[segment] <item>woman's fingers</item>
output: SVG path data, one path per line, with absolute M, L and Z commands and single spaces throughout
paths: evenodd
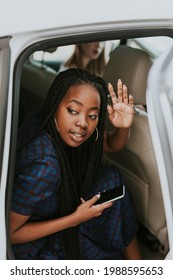
M 92 207 L 93 204 L 94 205 L 95 202 L 100 198 L 100 194 L 98 193 L 99 194 L 95 195 L 90 199 L 88 201 Z
M 134 107 L 134 99 L 132 95 L 129 95 L 129 105 L 132 107 Z
M 82 198 L 81 197 L 81 202 L 82 202 L 78 207 L 76 211 L 76 214 L 77 212 L 79 216 L 78 220 L 81 222 L 84 222 L 93 218 L 96 217 L 100 216 L 105 209 L 111 207 L 113 203 L 113 202 L 102 203 L 95 205 L 95 202 L 100 199 L 100 194 L 97 194 L 90 199 L 86 201 Z
M 108 83 L 108 88 L 111 98 L 113 107 L 118 103 L 123 103 L 128 104 L 129 100 L 127 89 L 126 85 L 123 85 L 121 79 L 119 79 L 117 83 L 117 96 L 111 83 Z
M 132 107 L 134 106 L 134 100 L 132 95 L 128 95 L 127 85 L 126 87 L 126 85 L 122 83 L 121 79 L 119 79 L 117 83 L 117 96 L 116 94 L 113 87 L 111 83 L 108 83 L 108 88 L 111 98 L 112 102 L 112 106 L 114 110 L 116 105 L 118 103 L 123 103 Z
M 126 85 L 123 85 L 123 100 L 125 104 L 128 104 L 129 102 L 128 94 Z
M 124 93 L 123 89 L 124 91 L 123 85 L 121 79 L 118 79 L 117 86 L 118 101 L 121 102 L 123 102 Z
M 113 106 L 114 105 L 117 103 L 117 99 L 116 94 L 114 91 L 113 87 L 111 83 L 108 83 L 108 88 L 111 98 Z
M 84 203 L 85 203 L 85 200 L 82 198 L 80 198 L 81 202 Z
M 87 201 L 89 201 L 91 206 L 94 206 L 100 208 L 99 210 L 103 211 L 105 209 L 111 207 L 113 203 L 111 202 L 102 203 L 95 205 L 94 205 L 97 200 L 99 200 L 100 196 L 99 192 L 98 194 L 94 196 L 89 200 Z

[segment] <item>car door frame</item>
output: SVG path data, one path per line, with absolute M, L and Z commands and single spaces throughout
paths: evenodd
M 120 23 L 95 24 L 91 26 L 88 25 L 84 26 L 78 26 L 49 30 L 43 30 L 37 33 L 33 32 L 25 34 L 21 38 L 20 34 L 15 36 L 11 40 L 10 44 L 12 53 L 10 75 L 10 86 L 9 91 L 11 103 L 9 107 L 9 113 L 8 118 L 10 119 L 9 126 L 11 131 L 11 135 L 9 149 L 10 152 L 9 157 L 9 163 L 6 167 L 8 170 L 6 181 L 4 185 L 8 194 L 6 197 L 6 232 L 7 240 L 8 258 L 12 259 L 13 255 L 11 251 L 9 236 L 9 207 L 11 200 L 13 176 L 11 175 L 14 171 L 14 163 L 16 144 L 16 135 L 18 118 L 19 98 L 19 94 L 21 70 L 22 64 L 27 56 L 34 50 L 52 46 L 55 44 L 59 43 L 59 45 L 72 44 L 78 43 L 79 41 L 84 43 L 90 39 L 91 41 L 98 40 L 108 40 L 112 38 L 117 38 L 122 35 L 121 37 L 134 36 L 140 32 L 145 34 L 146 36 L 158 34 L 159 29 L 161 22 L 157 21 L 151 24 L 147 21 L 145 26 L 144 22 Z M 169 24 L 164 21 L 164 27 L 159 30 L 165 36 L 173 35 L 173 31 L 168 28 Z M 3 252 L 2 257 L 6 255 Z M 136 30 L 135 26 L 139 26 Z M 0 246 L 0 252 L 1 250 L 1 244 Z
M 149 124 L 157 163 L 158 167 L 161 185 L 166 217 L 168 233 L 169 245 L 169 251 L 165 259 L 173 259 L 173 187 L 173 146 L 172 142 L 173 136 L 173 107 L 172 109 L 173 101 L 173 78 L 171 82 L 170 73 L 173 73 L 173 44 L 172 47 L 165 53 L 155 62 L 150 71 L 148 79 L 147 94 L 146 96 L 148 113 Z
M 9 97 L 8 93 L 9 85 L 9 80 L 10 58 L 10 47 L 9 45 L 10 37 L 6 37 L 0 38 L 0 214 L 0 240 L 3 240 L 0 245 L 0 259 L 6 258 L 6 232 L 5 219 L 6 213 L 5 209 L 6 199 L 6 188 L 8 168 L 9 147 L 10 145 L 10 131 L 7 120 L 8 116 L 7 108 L 8 108 Z

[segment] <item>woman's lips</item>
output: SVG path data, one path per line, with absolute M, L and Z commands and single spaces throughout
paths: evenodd
M 74 132 L 70 132 L 70 137 L 73 141 L 78 142 L 84 141 L 83 140 L 85 137 L 86 133 L 80 133 Z
M 94 50 L 93 53 L 95 55 L 99 54 L 98 53 L 98 50 Z

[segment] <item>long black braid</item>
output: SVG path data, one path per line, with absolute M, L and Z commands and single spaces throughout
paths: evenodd
M 62 182 L 59 191 L 59 210 L 60 208 L 59 216 L 64 216 L 74 212 L 77 207 L 80 203 L 80 197 L 84 196 L 89 190 L 94 180 L 99 168 L 103 146 L 104 128 L 107 103 L 107 87 L 103 79 L 95 75 L 88 72 L 89 71 L 78 69 L 69 69 L 58 74 L 49 90 L 46 100 L 40 114 L 41 125 L 40 125 L 39 129 L 34 132 L 33 137 L 43 129 L 45 129 L 51 137 L 54 146 L 61 166 Z M 96 88 L 101 98 L 101 105 L 97 127 L 98 131 L 98 139 L 96 142 L 96 133 L 93 133 L 90 138 L 79 147 L 78 148 L 66 147 L 60 137 L 55 124 L 54 116 L 58 105 L 66 93 L 72 85 L 80 85 L 82 84 L 89 84 Z M 64 253 L 65 259 L 80 259 L 80 250 L 78 234 L 76 226 L 62 231 L 62 246 Z

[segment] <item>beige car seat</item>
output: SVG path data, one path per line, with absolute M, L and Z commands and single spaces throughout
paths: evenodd
M 33 111 L 39 109 L 42 105 L 44 101 L 48 91 L 57 73 L 56 71 L 40 62 L 35 62 L 29 59 L 29 60 L 24 63 L 22 70 L 21 78 L 20 91 L 20 95 L 19 116 L 19 124 Z
M 168 252 L 168 242 L 166 222 L 158 171 L 153 148 L 148 121 L 147 112 L 138 108 L 135 113 L 134 121 L 130 132 L 130 136 L 126 146 L 122 151 L 113 154 L 109 153 L 105 156 L 109 163 L 112 163 L 119 167 L 125 176 L 127 184 L 132 195 L 133 200 L 136 212 L 139 222 L 146 230 L 144 238 L 146 238 L 149 232 L 149 240 L 156 240 L 158 245 L 156 249 L 164 253 Z M 126 84 L 128 88 L 128 92 L 133 95 L 136 104 L 146 108 L 146 88 L 148 72 L 152 64 L 149 55 L 141 50 L 132 48 L 127 46 L 118 46 L 111 54 L 110 59 L 105 69 L 104 78 L 106 82 L 111 82 L 115 90 L 116 90 L 117 79 L 121 78 L 124 84 Z M 107 120 L 106 125 L 108 130 L 112 129 L 111 123 Z

